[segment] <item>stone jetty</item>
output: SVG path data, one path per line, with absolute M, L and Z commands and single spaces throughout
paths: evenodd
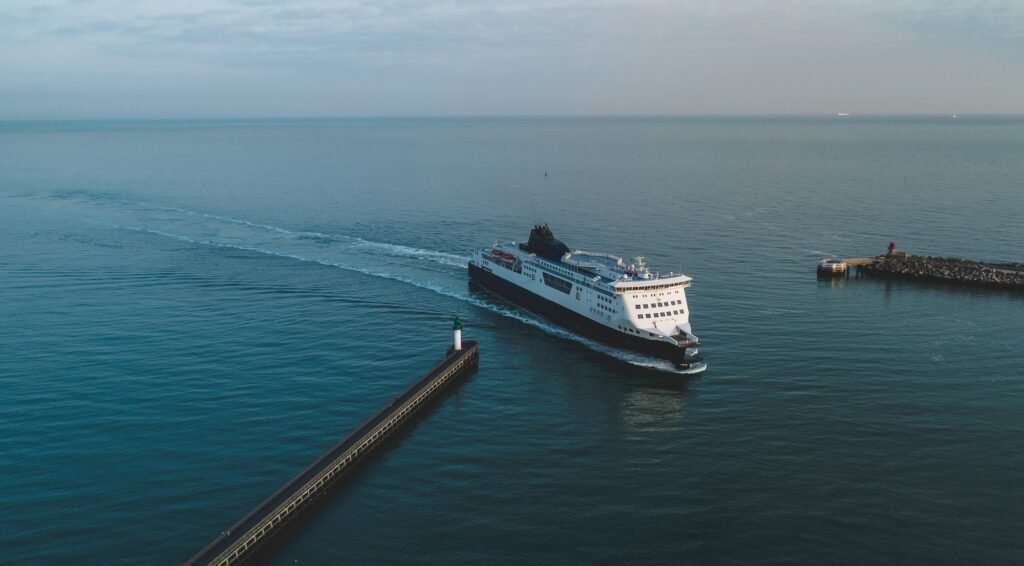
M 891 278 L 922 280 L 956 284 L 1004 288 L 1024 291 L 1024 264 L 1020 263 L 1001 264 L 980 262 L 963 259 L 944 258 L 892 253 L 876 257 L 871 263 L 866 262 L 857 266 L 858 274 Z

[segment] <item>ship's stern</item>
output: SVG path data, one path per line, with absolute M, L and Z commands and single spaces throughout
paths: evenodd
M 698 338 L 690 332 L 688 328 L 683 328 L 681 324 L 677 329 L 679 333 L 671 337 L 675 340 L 675 345 L 676 349 L 673 361 L 677 367 L 684 369 L 688 368 L 693 364 L 699 361 L 699 347 L 700 343 Z

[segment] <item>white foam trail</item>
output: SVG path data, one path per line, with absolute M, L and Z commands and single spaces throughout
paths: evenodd
M 165 207 L 157 205 L 151 205 L 164 210 L 181 212 L 189 215 L 229 222 L 272 231 L 291 236 L 319 238 L 335 241 L 350 241 L 367 248 L 378 249 L 396 255 L 431 259 L 459 267 L 465 267 L 469 260 L 469 256 L 463 256 L 446 252 L 409 247 L 404 245 L 375 242 L 352 236 L 332 234 L 310 231 L 293 231 L 270 225 L 262 224 L 220 215 L 202 213 L 174 207 Z
M 457 294 L 449 292 L 441 287 L 412 279 L 396 274 L 384 271 L 380 271 L 320 258 L 316 258 L 276 251 L 254 246 L 199 239 L 149 228 L 126 226 L 119 226 L 120 228 L 149 233 L 179 240 L 194 244 L 235 249 L 293 259 L 300 261 L 317 263 L 321 265 L 335 267 L 368 275 L 390 279 L 413 285 L 455 298 L 466 298 Z
M 804 315 L 808 312 L 804 310 L 799 310 L 780 308 L 769 308 L 758 311 L 770 315 Z
M 144 227 L 120 226 L 120 228 L 149 233 L 195 244 L 235 249 L 315 263 L 360 273 L 365 275 L 384 278 L 408 284 L 459 300 L 535 327 L 550 335 L 576 342 L 590 349 L 604 354 L 629 364 L 659 371 L 684 375 L 690 375 L 700 373 L 706 370 L 706 364 L 699 362 L 689 368 L 681 369 L 662 359 L 617 349 L 586 338 L 518 310 L 507 308 L 482 300 L 470 294 L 452 291 L 441 286 L 428 283 L 386 271 L 376 270 L 335 261 L 309 257 L 270 250 L 253 246 L 198 239 L 182 235 Z
M 411 257 L 416 257 L 422 259 L 427 259 L 441 263 L 458 267 L 466 267 L 470 257 L 453 254 L 446 252 L 427 250 L 400 245 L 368 241 L 360 238 L 351 238 L 358 241 L 361 246 L 373 249 L 378 249 L 390 254 Z
M 332 234 L 313 231 L 290 230 L 276 226 L 254 222 L 222 215 L 200 212 L 178 207 L 162 205 L 154 203 L 116 198 L 97 197 L 92 195 L 90 200 L 168 212 L 174 212 L 197 218 L 215 220 L 267 231 L 297 239 L 311 238 L 350 244 L 367 250 L 399 257 L 408 257 L 427 260 L 454 267 L 466 267 L 470 257 L 441 251 L 416 248 L 403 245 L 369 241 L 358 237 L 339 234 Z
M 324 237 L 330 237 L 327 235 L 314 232 L 295 232 L 282 228 L 219 215 L 197 212 L 185 209 L 140 202 L 124 201 L 126 203 L 139 205 L 167 211 L 178 212 L 192 216 L 223 221 L 271 231 L 287 235 L 298 235 Z
M 128 213 L 139 213 L 139 208 L 175 213 L 191 217 L 242 226 L 273 234 L 275 239 L 259 244 L 247 244 L 243 240 L 256 234 L 226 234 L 215 226 L 199 226 L 206 231 L 217 232 L 215 237 L 187 235 L 153 227 L 128 225 L 104 222 L 112 226 L 156 235 L 194 244 L 235 249 L 314 263 L 405 283 L 462 301 L 532 326 L 550 335 L 569 340 L 629 364 L 663 372 L 685 375 L 701 373 L 707 366 L 701 362 L 688 369 L 679 369 L 666 360 L 614 348 L 581 336 L 522 311 L 482 300 L 466 291 L 454 291 L 444 284 L 434 283 L 373 265 L 367 259 L 384 255 L 429 261 L 446 267 L 443 275 L 447 277 L 454 274 L 446 268 L 456 267 L 464 270 L 470 257 L 446 252 L 366 240 L 358 237 L 309 231 L 295 231 L 275 226 L 219 215 L 151 203 L 87 195 L 90 199 L 78 197 L 80 201 L 125 205 Z M 349 250 L 363 252 L 352 262 L 330 258 L 309 256 L 290 250 L 273 249 L 275 243 L 291 245 L 309 238 L 325 240 L 342 247 L 324 247 L 323 251 L 334 252 Z M 135 218 L 144 223 L 173 221 L 160 217 Z M 395 265 L 401 269 L 410 269 L 409 265 Z

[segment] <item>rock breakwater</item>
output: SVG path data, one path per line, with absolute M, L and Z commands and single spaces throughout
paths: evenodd
M 987 263 L 961 259 L 921 256 L 902 255 L 897 257 L 881 256 L 872 263 L 858 267 L 858 273 L 874 276 L 893 278 L 922 280 L 948 283 L 1024 290 L 1024 264 L 1018 263 L 1005 264 Z

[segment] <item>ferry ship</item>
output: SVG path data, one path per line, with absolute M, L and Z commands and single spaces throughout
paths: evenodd
M 674 273 L 652 273 L 640 256 L 627 266 L 622 258 L 609 254 L 570 249 L 555 237 L 547 225 L 532 228 L 527 243 L 496 244 L 473 253 L 468 266 L 471 283 L 476 284 L 575 332 L 608 344 L 667 359 L 680 368 L 688 368 L 694 363 L 699 341 L 691 332 L 685 289 L 690 286 L 692 279 L 686 275 Z

